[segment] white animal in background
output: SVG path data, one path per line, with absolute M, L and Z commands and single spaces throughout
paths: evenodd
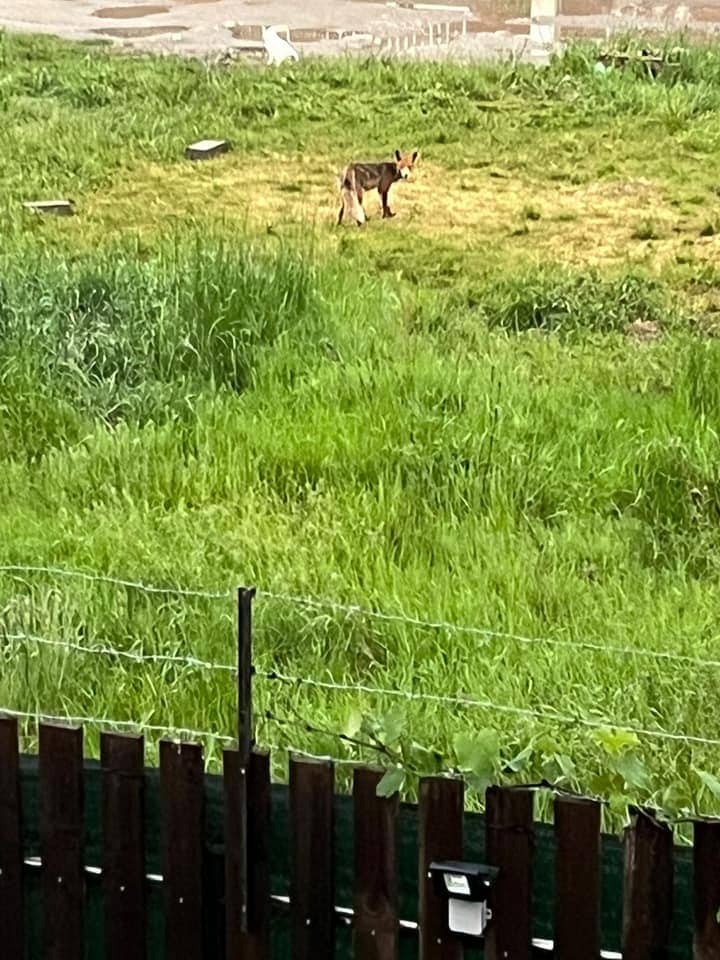
M 275 64 L 280 64 L 286 60 L 292 59 L 299 62 L 300 57 L 298 51 L 289 41 L 289 30 L 284 28 L 288 36 L 287 41 L 278 35 L 278 28 L 272 27 L 263 27 L 262 32 L 262 37 L 268 56 L 268 65 Z

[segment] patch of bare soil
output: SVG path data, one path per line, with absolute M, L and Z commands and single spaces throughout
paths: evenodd
M 635 320 L 628 328 L 628 335 L 639 342 L 653 342 L 659 339 L 661 335 L 661 331 L 657 322 L 649 320 Z
M 141 5 L 139 6 L 125 6 L 107 7 L 96 10 L 92 13 L 93 17 L 112 19 L 135 19 L 169 12 L 170 7 L 161 5 Z
M 138 39 L 147 38 L 169 34 L 179 33 L 187 30 L 187 26 L 174 24 L 140 27 L 108 27 L 95 29 L 91 32 L 104 36 L 122 39 Z

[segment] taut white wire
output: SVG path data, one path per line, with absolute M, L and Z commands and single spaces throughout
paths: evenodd
M 366 617 L 382 621 L 402 624 L 451 633 L 472 635 L 480 637 L 487 642 L 492 639 L 505 639 L 524 644 L 542 645 L 590 650 L 603 653 L 659 659 L 702 667 L 720 668 L 720 660 L 711 660 L 665 651 L 646 650 L 642 648 L 601 644 L 589 641 L 565 640 L 554 638 L 533 637 L 472 626 L 461 625 L 446 621 L 434 621 L 411 617 L 400 614 L 390 614 L 357 605 L 345 605 L 321 598 L 305 597 L 259 590 L 257 596 L 266 598 L 276 601 L 302 605 L 319 609 L 328 609 L 334 612 Z
M 333 691 L 359 693 L 392 697 L 418 702 L 425 702 L 469 708 L 490 709 L 498 712 L 534 719 L 558 722 L 571 725 L 578 724 L 594 729 L 612 728 L 642 736 L 691 743 L 710 745 L 720 745 L 720 739 L 673 733 L 662 729 L 652 729 L 617 723 L 610 720 L 593 720 L 579 716 L 573 716 L 552 710 L 539 710 L 496 703 L 490 700 L 462 695 L 440 694 L 414 692 L 396 688 L 378 687 L 366 684 L 321 680 L 285 674 L 276 670 L 268 671 L 255 670 L 255 676 L 267 680 Z M 80 652 L 84 654 L 123 657 L 135 662 L 146 662 L 178 664 L 195 668 L 237 673 L 236 665 L 210 662 L 187 656 L 136 653 L 111 647 L 86 646 L 68 641 L 60 641 L 28 634 L 0 635 L 0 638 L 14 642 L 32 642 L 48 646 Z
M 554 711 L 543 711 L 495 703 L 490 700 L 467 697 L 466 696 L 416 693 L 392 688 L 379 688 L 356 684 L 348 684 L 308 679 L 286 675 L 273 671 L 266 674 L 255 674 L 265 679 L 342 691 L 377 694 L 417 701 L 432 702 L 458 706 L 488 709 L 533 719 L 538 719 L 574 725 L 578 724 L 594 729 L 613 729 L 637 735 L 683 742 L 716 746 L 720 746 L 720 739 L 675 733 L 661 729 L 650 729 L 617 723 L 609 720 L 597 720 L 564 714 Z
M 487 642 L 493 639 L 503 639 L 522 644 L 586 650 L 611 655 L 631 656 L 693 666 L 701 668 L 720 668 L 720 660 L 703 658 L 666 651 L 651 650 L 635 647 L 602 644 L 590 641 L 535 637 L 444 621 L 427 620 L 400 614 L 391 614 L 356 605 L 347 605 L 329 599 L 259 590 L 256 596 L 275 601 L 348 615 L 366 617 L 379 621 L 478 637 Z M 42 573 L 122 586 L 151 594 L 173 595 L 218 600 L 234 597 L 234 591 L 211 591 L 170 586 L 166 587 L 104 575 L 52 566 L 15 565 L 0 565 L 0 573 Z
M 191 656 L 164 654 L 147 654 L 125 650 L 106 645 L 100 646 L 88 646 L 72 641 L 58 640 L 27 633 L 4 634 L 0 633 L 0 643 L 4 641 L 13 643 L 30 642 L 46 646 L 70 650 L 84 654 L 104 656 L 113 656 L 141 663 L 149 662 L 156 663 L 178 664 L 195 668 L 236 673 L 238 668 L 234 665 L 207 661 Z
M 150 725 L 137 722 L 123 721 L 107 718 L 64 716 L 14 710 L 0 707 L 0 717 L 9 716 L 14 718 L 63 723 L 100 725 L 122 729 L 129 729 L 182 735 L 199 739 L 212 739 L 229 743 L 236 743 L 235 738 L 210 732 L 172 726 Z M 266 747 L 260 745 L 259 749 L 294 754 L 314 760 L 346 765 L 354 765 L 358 761 L 326 755 L 315 754 L 299 747 L 270 744 Z
M 300 757 L 321 762 L 329 762 L 338 765 L 353 766 L 358 765 L 358 761 L 354 759 L 342 758 L 327 754 L 316 754 L 300 748 L 292 746 L 283 746 L 271 744 L 264 747 L 259 748 L 280 753 L 294 754 Z
M 174 586 L 164 587 L 143 582 L 116 578 L 111 576 L 52 566 L 10 564 L 12 565 L 0 565 L 0 572 L 11 573 L 43 573 L 86 580 L 90 582 L 101 582 L 134 589 L 143 592 L 154 594 L 162 594 L 213 599 L 226 599 L 233 596 L 233 591 L 219 592 L 185 588 Z

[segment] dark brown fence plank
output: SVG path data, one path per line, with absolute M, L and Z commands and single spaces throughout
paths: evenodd
M 720 926 L 717 921 L 717 911 L 720 904 L 720 822 L 695 822 L 694 827 L 694 899 L 695 929 L 693 947 L 694 960 L 720 960 Z
M 460 960 L 463 954 L 461 943 L 457 937 L 449 933 L 447 899 L 436 894 L 428 869 L 431 862 L 438 860 L 462 860 L 463 846 L 464 785 L 462 781 L 443 778 L 425 778 L 420 781 L 419 806 L 419 900 L 420 960 Z
M 598 802 L 558 795 L 554 802 L 554 826 L 556 845 L 556 884 L 554 950 L 555 960 L 595 960 L 599 957 L 600 943 L 600 842 L 601 808 Z
M 249 770 L 251 751 L 254 744 L 253 731 L 252 688 L 252 604 L 256 589 L 239 588 L 237 596 L 238 604 L 238 722 L 238 749 L 242 769 Z M 248 933 L 249 893 L 248 826 L 248 776 L 240 775 L 236 787 L 239 816 L 237 827 L 239 834 L 239 843 L 235 853 L 239 858 L 235 864 L 236 884 L 235 896 L 238 901 L 240 929 L 242 933 Z
M 660 960 L 668 955 L 672 914 L 673 885 L 672 832 L 669 827 L 656 821 L 651 814 L 632 809 L 633 824 L 626 830 L 625 844 L 622 960 Z
M 331 763 L 302 761 L 292 759 L 290 765 L 291 896 L 292 960 L 331 960 L 334 956 L 334 901 L 335 891 L 334 858 L 334 768 Z
M 487 861 L 500 869 L 489 899 L 493 917 L 488 929 L 485 956 L 488 960 L 528 960 L 531 956 L 531 886 L 534 839 L 533 826 L 533 793 L 525 789 L 490 787 L 486 795 Z
M 203 951 L 202 894 L 203 862 L 203 766 L 202 747 L 196 744 L 171 742 L 163 740 L 160 745 L 160 769 L 163 864 L 165 896 L 165 939 L 167 960 L 202 960 Z
M 396 960 L 398 953 L 398 920 L 397 825 L 398 797 L 380 798 L 376 796 L 376 788 L 382 776 L 381 772 L 357 768 L 354 772 L 354 865 L 355 869 L 354 912 L 354 960 Z
M 24 960 L 23 898 L 22 873 L 23 861 L 21 830 L 21 812 L 19 778 L 18 731 L 16 718 L 0 717 L 0 953 L 5 960 Z
M 103 887 L 105 918 L 105 960 L 144 960 L 146 935 L 146 899 L 144 821 L 144 742 L 142 737 L 102 733 L 101 740 L 103 844 Z
M 243 899 L 241 895 L 242 874 L 241 865 L 242 846 L 240 797 L 241 757 L 238 750 L 225 750 L 224 755 L 226 929 L 226 960 L 270 960 L 270 822 L 271 804 L 270 781 L 270 759 L 268 753 L 252 753 L 248 770 L 247 796 L 248 854 L 248 932 L 242 933 L 240 919 Z
M 237 749 L 225 749 L 223 754 L 224 822 L 225 836 L 224 840 L 225 856 L 225 907 L 226 953 L 227 960 L 238 960 L 241 956 L 241 944 L 242 934 L 241 915 L 243 907 L 242 885 L 245 879 L 242 870 L 243 848 L 241 771 L 242 765 L 240 754 Z
M 83 775 L 83 730 L 79 728 L 40 724 L 39 733 L 40 843 L 41 848 L 44 932 L 44 960 L 81 960 L 84 956 Z

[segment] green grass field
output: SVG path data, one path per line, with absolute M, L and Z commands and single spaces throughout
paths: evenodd
M 548 68 L 311 61 L 289 69 L 208 69 L 198 63 L 115 55 L 102 47 L 0 35 L 0 101 L 7 147 L 0 173 L 0 503 L 0 564 L 50 564 L 158 583 L 225 591 L 239 584 L 551 642 L 539 643 L 376 619 L 259 596 L 256 605 L 257 669 L 319 680 L 489 701 L 508 711 L 256 680 L 258 741 L 350 758 L 376 756 L 313 727 L 377 738 L 414 773 L 466 767 L 474 781 L 550 779 L 567 787 L 653 803 L 673 813 L 720 808 L 720 745 L 682 740 L 682 735 L 720 740 L 720 716 L 713 708 L 720 658 L 720 348 L 717 337 L 720 302 L 720 52 L 696 47 L 656 81 L 630 69 L 597 75 L 591 48 L 577 47 Z M 138 664 L 9 639 L 16 634 L 232 663 L 234 600 L 165 596 L 52 575 L 1 573 L 0 705 L 22 711 L 101 717 L 233 734 L 235 702 L 232 675 L 170 664 Z M 370 196 L 366 229 L 336 228 L 335 176 L 350 158 L 379 159 L 419 146 L 422 160 L 411 182 L 394 187 L 395 220 L 383 223 Z M 206 135 L 231 138 L 234 152 L 206 165 L 183 160 L 184 145 Z M 22 199 L 72 197 L 76 218 L 39 218 L 22 211 Z M 631 649 L 671 653 L 676 659 L 633 655 Z M 208 763 L 217 765 L 221 742 L 210 742 Z

